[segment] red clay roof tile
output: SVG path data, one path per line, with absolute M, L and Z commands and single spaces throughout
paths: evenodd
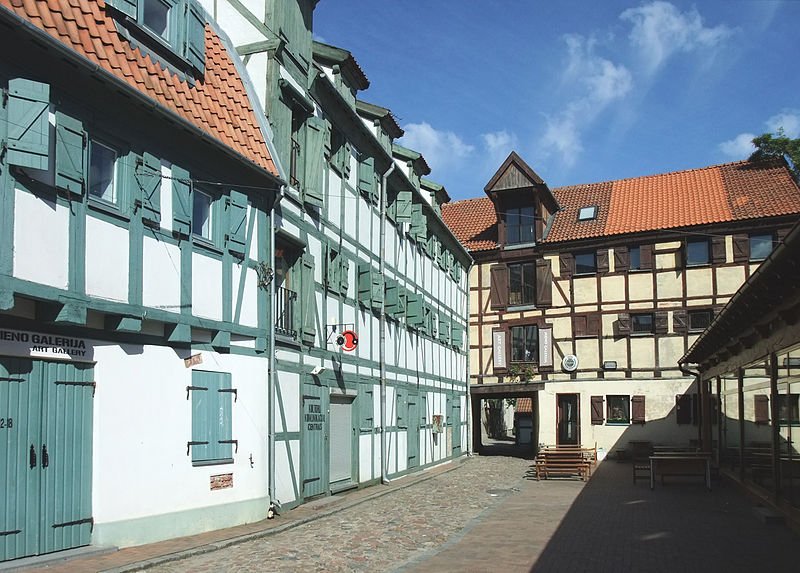
M 0 9 L 9 10 L 47 33 L 113 76 L 121 79 L 239 154 L 274 175 L 279 175 L 268 150 L 264 135 L 259 128 L 253 107 L 247 99 L 243 82 L 221 40 L 210 26 L 206 25 L 205 77 L 193 83 L 172 76 L 171 72 L 142 53 L 117 32 L 114 21 L 105 10 L 105 0 L 0 0 Z M 222 81 L 206 81 L 211 78 L 221 78 Z
M 484 197 L 448 203 L 442 205 L 442 218 L 461 243 L 470 251 L 481 251 L 493 249 L 497 246 L 497 219 L 494 205 L 489 198 Z

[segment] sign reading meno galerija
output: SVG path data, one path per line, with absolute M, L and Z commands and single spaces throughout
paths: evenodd
M 0 328 L 0 355 L 6 355 L 26 357 L 34 357 L 60 360 L 81 361 L 94 361 L 94 344 L 82 338 L 28 331 L 19 331 Z

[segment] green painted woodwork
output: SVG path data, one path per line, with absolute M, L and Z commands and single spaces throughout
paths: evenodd
M 396 387 L 396 427 L 400 429 L 407 429 L 409 420 L 408 413 L 408 396 L 406 388 Z
M 427 220 L 421 204 L 417 203 L 412 205 L 411 228 L 410 226 L 409 234 L 417 243 L 424 244 L 427 240 Z
M 339 284 L 340 292 L 342 295 L 346 297 L 349 289 L 349 279 L 350 261 L 344 256 L 340 256 Z
M 282 442 L 285 449 L 285 455 L 288 462 L 289 470 L 289 476 L 291 480 L 293 495 L 294 499 L 299 499 L 301 495 L 298 470 L 295 466 L 295 458 L 291 446 L 291 440 L 302 440 L 302 431 L 298 436 L 293 432 L 286 432 L 287 424 L 286 410 L 284 403 L 282 387 L 275 372 L 271 373 L 275 389 L 276 411 L 278 418 L 275 424 L 276 442 Z M 301 398 L 298 391 L 298 395 L 290 396 L 293 405 Z M 276 452 L 280 444 L 276 443 Z
M 133 332 L 131 333 L 141 332 L 142 323 L 142 319 L 138 317 L 122 316 L 106 316 L 105 325 L 107 329 L 124 332 Z
M 231 332 L 223 330 L 219 330 L 214 333 L 212 339 L 211 346 L 219 352 L 226 352 L 230 350 Z
M 235 190 L 231 190 L 230 195 L 226 202 L 228 230 L 227 235 L 227 249 L 232 253 L 239 255 L 244 255 L 247 233 L 247 197 L 245 194 Z
M 60 306 L 54 319 L 54 322 L 78 325 L 86 325 L 87 309 L 87 304 L 82 301 L 67 301 Z
M 358 266 L 358 300 L 361 305 L 376 311 L 380 310 L 382 306 L 384 298 L 384 291 L 383 278 L 376 268 L 369 263 L 360 263 Z
M 358 399 L 359 422 L 359 429 L 360 433 L 373 433 L 374 429 L 374 386 L 368 378 L 364 383 L 360 384 Z
M 406 322 L 409 327 L 416 328 L 420 328 L 424 322 L 423 301 L 423 297 L 418 293 L 406 292 Z
M 325 285 L 327 290 L 335 294 L 340 294 L 341 278 L 341 268 L 339 253 L 338 249 L 330 245 L 326 245 L 326 252 L 327 250 L 325 273 Z
M 55 180 L 56 187 L 78 196 L 83 195 L 86 184 L 86 168 L 87 158 L 86 149 L 87 137 L 81 122 L 57 110 L 56 115 Z
M 420 465 L 419 452 L 419 424 L 418 422 L 420 413 L 419 402 L 419 395 L 415 392 L 409 392 L 407 400 L 407 458 L 407 469 L 415 468 Z
M 0 357 L 0 409 L 5 420 L 4 439 L 0 441 L 0 457 L 7 478 L 5 487 L 0 490 L 0 532 L 17 532 L 0 536 L 0 561 L 87 545 L 91 536 L 92 418 L 94 388 L 92 365 L 63 362 L 48 362 L 17 358 Z M 8 418 L 13 420 L 13 426 L 8 426 Z
M 187 324 L 179 323 L 181 324 L 169 324 L 165 325 L 165 332 L 168 342 L 172 343 L 183 344 L 191 343 L 191 327 Z
M 313 346 L 316 336 L 316 322 L 317 318 L 315 286 L 314 271 L 314 256 L 306 252 L 301 257 L 301 287 L 300 305 L 301 319 L 299 322 L 301 333 L 300 339 L 302 343 L 309 346 Z
M 449 406 L 448 415 L 452 429 L 452 447 L 453 453 L 460 453 L 461 449 L 461 410 L 460 399 L 458 395 L 453 395 L 448 398 Z
M 439 329 L 438 333 L 440 342 L 446 345 L 450 345 L 451 343 L 450 333 L 451 319 L 447 313 L 440 311 L 439 316 Z
M 377 205 L 379 200 L 380 188 L 380 178 L 375 169 L 375 162 L 373 157 L 366 156 L 362 156 L 359 165 L 359 178 L 358 187 L 360 192 L 367 200 L 371 205 Z
M 174 234 L 185 237 L 189 237 L 191 232 L 191 228 L 193 205 L 192 189 L 190 175 L 188 171 L 176 165 L 172 165 L 172 230 Z
M 202 9 L 195 0 L 187 0 L 186 15 L 186 19 L 185 42 L 183 48 L 183 57 L 196 69 L 201 73 L 205 73 L 205 22 Z
M 160 225 L 160 219 L 161 163 L 159 159 L 146 151 L 136 167 L 136 178 L 139 188 L 137 195 L 141 203 L 142 215 L 142 219 L 156 226 Z
M 463 339 L 464 327 L 454 321 L 451 327 L 451 343 L 453 347 L 460 350 L 463 346 Z
M 327 387 L 304 382 L 302 390 L 301 429 L 301 495 L 304 499 L 328 493 L 329 487 L 328 480 L 329 472 L 327 443 L 329 400 L 329 391 Z
M 135 20 L 138 14 L 138 0 L 106 0 L 106 4 L 110 5 Z
M 324 183 L 323 179 L 324 159 L 324 145 L 328 135 L 327 122 L 320 118 L 313 116 L 307 119 L 306 125 L 305 171 L 302 185 L 303 195 L 303 201 L 307 204 L 318 207 L 322 207 L 324 200 Z
M 248 253 L 250 253 L 253 239 L 257 209 L 253 208 L 250 212 L 249 224 L 247 224 L 247 230 L 243 252 L 244 259 L 241 264 L 239 276 L 238 285 L 235 302 L 235 307 L 232 322 L 237 323 L 241 322 L 241 314 L 244 302 L 245 292 L 245 288 L 247 280 L 247 272 L 250 267 L 248 263 L 249 259 Z
M 6 159 L 6 154 L 0 153 L 0 280 L 4 275 L 9 276 L 13 273 L 13 265 L 14 215 L 14 206 L 15 194 Z M 6 141 L 8 128 L 7 117 L 7 108 L 8 102 L 7 98 L 0 97 L 0 141 Z M 13 295 L 10 304 L 8 296 L 8 290 L 3 288 L 0 282 L 0 308 L 7 309 L 13 307 Z
M 49 101 L 50 85 L 22 78 L 9 79 L 7 111 L 7 164 L 42 170 L 47 170 L 49 166 Z
M 399 191 L 395 203 L 394 212 L 397 223 L 412 223 L 412 192 L 408 191 Z
M 228 463 L 233 461 L 233 445 L 229 443 L 232 439 L 232 408 L 233 396 L 230 373 L 192 370 L 192 385 L 190 389 L 192 404 L 192 414 L 191 453 L 193 464 L 207 465 L 217 463 Z

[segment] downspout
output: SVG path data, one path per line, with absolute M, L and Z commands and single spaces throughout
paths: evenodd
M 268 475 L 269 517 L 275 513 L 280 504 L 276 497 L 276 463 L 275 456 L 276 446 L 275 429 L 276 425 L 275 414 L 276 389 L 275 370 L 276 363 L 275 352 L 275 335 L 276 331 L 275 302 L 276 291 L 275 284 L 275 252 L 275 208 L 283 197 L 286 186 L 281 185 L 270 213 L 269 226 L 269 263 L 272 274 L 269 284 L 268 317 L 269 317 L 268 368 Z
M 472 409 L 470 385 L 471 381 L 470 370 L 470 347 L 469 334 L 470 330 L 469 317 L 469 295 L 470 289 L 469 285 L 471 271 L 474 266 L 474 260 L 468 268 L 466 273 L 467 285 L 467 311 L 466 338 L 466 388 L 467 424 L 467 456 L 473 456 L 472 443 Z
M 385 349 L 386 339 L 385 296 L 381 303 L 381 310 L 379 320 L 379 357 L 380 379 L 380 418 L 381 422 L 380 433 L 381 459 L 381 483 L 386 484 L 390 482 L 387 475 L 386 411 L 386 374 Z M 380 208 L 379 271 L 380 276 L 385 277 L 386 225 L 387 181 L 389 175 L 394 171 L 396 165 L 393 160 L 387 171 L 383 173 L 381 183 Z

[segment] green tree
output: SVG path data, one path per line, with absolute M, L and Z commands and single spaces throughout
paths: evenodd
M 749 160 L 757 160 L 775 157 L 781 157 L 786 160 L 793 175 L 796 181 L 800 181 L 800 138 L 792 139 L 786 136 L 782 128 L 779 128 L 776 134 L 765 133 L 751 140 L 756 148 L 749 158 Z

